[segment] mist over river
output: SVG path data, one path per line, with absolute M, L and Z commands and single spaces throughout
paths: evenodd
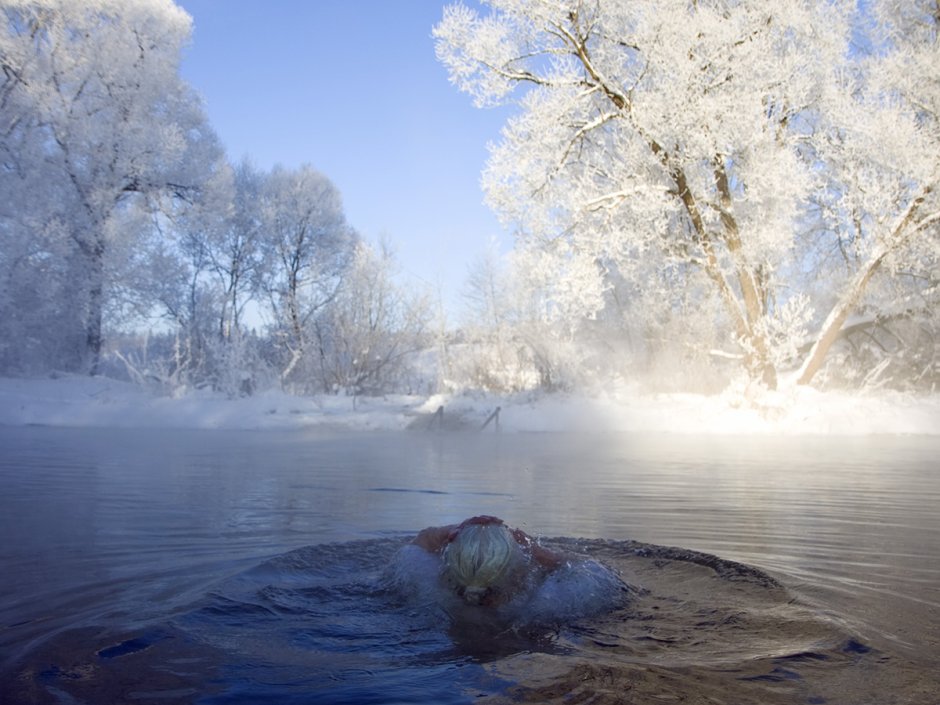
M 321 429 L 257 431 L 24 427 L 0 427 L 0 692 L 4 703 L 319 703 L 618 702 L 925 703 L 940 702 L 940 438 L 933 436 L 805 437 L 705 437 L 659 434 L 360 432 Z M 564 610 L 537 625 L 468 626 L 440 609 L 396 592 L 387 577 L 404 544 L 420 529 L 484 513 L 497 515 L 553 547 L 608 566 L 630 587 L 621 603 L 603 614 L 571 619 Z

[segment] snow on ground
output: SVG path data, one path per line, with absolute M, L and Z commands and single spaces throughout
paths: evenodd
M 193 392 L 177 398 L 157 395 L 132 384 L 102 377 L 62 376 L 55 378 L 18 379 L 0 378 L 0 424 L 69 426 L 275 429 L 326 426 L 366 430 L 371 429 L 437 428 L 438 420 L 432 413 L 444 406 L 444 428 L 478 429 L 498 405 L 500 430 L 514 432 L 625 432 L 873 435 L 878 434 L 940 434 L 940 395 L 919 396 L 882 392 L 877 395 L 848 395 L 794 387 L 757 397 L 749 403 L 736 393 L 708 396 L 688 394 L 644 395 L 627 386 L 595 395 L 555 394 L 528 394 L 505 397 L 478 394 L 360 398 L 328 396 L 298 397 L 271 391 L 238 400 L 207 392 Z

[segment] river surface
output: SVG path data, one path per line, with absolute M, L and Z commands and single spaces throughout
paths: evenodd
M 0 703 L 763 703 L 936 705 L 940 700 L 940 442 L 937 437 L 795 438 L 399 432 L 128 430 L 0 427 Z M 621 601 L 594 615 L 577 613 L 590 595 L 560 589 L 546 618 L 505 623 L 459 618 L 423 593 L 395 584 L 396 563 L 408 559 L 408 539 L 425 526 L 452 523 L 477 514 L 494 514 L 540 538 L 546 546 L 617 573 L 625 585 Z

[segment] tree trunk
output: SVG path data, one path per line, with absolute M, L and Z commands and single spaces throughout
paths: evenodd
M 296 366 L 306 354 L 306 338 L 300 313 L 299 290 L 298 277 L 296 272 L 291 272 L 288 288 L 288 299 L 287 304 L 291 330 L 293 338 L 293 345 L 288 344 L 288 348 L 291 349 L 291 359 L 281 375 L 281 381 L 283 385 Z
M 100 239 L 96 238 L 93 246 L 87 250 L 88 262 L 89 294 L 87 318 L 85 322 L 86 340 L 86 363 L 89 375 L 94 376 L 99 373 L 101 352 L 103 341 L 102 327 L 104 299 L 104 265 L 105 243 Z
M 280 375 L 280 381 L 283 388 L 287 383 L 289 377 L 304 355 L 304 350 L 301 348 L 291 350 L 291 358 Z
M 822 365 L 828 352 L 839 337 L 843 325 L 848 317 L 855 308 L 869 282 L 888 254 L 902 245 L 917 232 L 926 228 L 940 220 L 940 211 L 930 214 L 915 223 L 915 217 L 920 206 L 933 191 L 933 186 L 926 186 L 918 197 L 913 199 L 906 210 L 884 240 L 878 243 L 868 261 L 856 275 L 823 324 L 821 333 L 812 347 L 798 374 L 797 383 L 801 385 L 809 384 Z
M 765 315 L 765 294 L 760 280 L 759 269 L 749 264 L 746 260 L 737 222 L 732 212 L 733 204 L 727 172 L 721 154 L 714 157 L 714 177 L 720 205 L 719 217 L 722 225 L 722 236 L 727 250 L 730 255 L 741 296 L 744 312 L 740 333 L 750 348 L 745 358 L 750 379 L 759 379 L 769 389 L 774 390 L 777 386 L 777 372 L 770 359 L 769 347 L 764 335 L 758 330 L 758 325 Z M 736 310 L 738 304 L 734 300 L 733 304 Z
M 881 245 L 853 280 L 843 296 L 836 304 L 823 324 L 821 334 L 813 345 L 798 374 L 797 384 L 808 385 L 821 367 L 829 350 L 839 337 L 843 325 L 857 304 L 868 283 L 881 264 L 888 253 L 888 249 Z

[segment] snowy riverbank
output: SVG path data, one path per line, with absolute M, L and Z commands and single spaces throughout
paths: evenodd
M 434 411 L 444 405 L 444 425 L 477 430 L 496 407 L 501 407 L 500 430 L 512 432 L 626 432 L 827 434 L 850 435 L 889 434 L 940 434 L 940 395 L 918 396 L 884 392 L 874 395 L 855 396 L 795 388 L 763 396 L 756 405 L 745 404 L 734 394 L 707 396 L 686 394 L 642 395 L 626 388 L 597 395 L 521 395 L 505 398 L 483 395 L 390 396 L 384 398 L 298 397 L 272 391 L 241 399 L 229 399 L 216 394 L 196 392 L 177 398 L 155 395 L 135 385 L 106 378 L 63 376 L 56 378 L 20 379 L 0 378 L 0 424 L 114 427 L 163 427 L 253 429 L 295 428 L 326 425 L 357 429 L 391 430 L 435 426 Z

